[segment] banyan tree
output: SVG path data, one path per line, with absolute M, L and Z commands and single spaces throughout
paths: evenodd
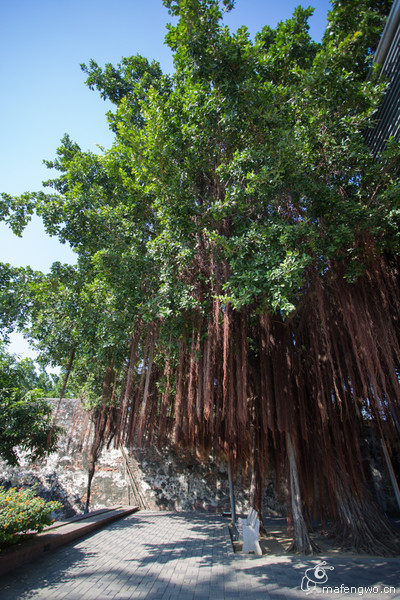
M 289 487 L 294 551 L 310 552 L 313 548 L 307 528 L 311 515 L 333 522 L 338 539 L 366 552 L 398 553 L 398 540 L 374 499 L 364 435 L 370 431 L 391 455 L 399 451 L 400 391 L 399 207 L 398 202 L 400 153 L 398 143 L 391 141 L 379 159 L 372 156 L 364 140 L 364 131 L 374 126 L 374 114 L 385 92 L 385 83 L 370 65 L 391 2 L 334 2 L 326 33 L 320 45 L 309 38 L 307 21 L 313 10 L 297 8 L 292 18 L 273 29 L 265 26 L 252 42 L 245 27 L 232 34 L 221 23 L 222 13 L 216 0 L 164 0 L 176 20 L 165 38 L 174 54 L 175 73 L 163 76 L 158 64 L 137 56 L 124 59 L 118 67 L 83 66 L 88 84 L 117 105 L 109 120 L 116 135 L 113 147 L 100 156 L 83 151 L 66 136 L 51 166 L 60 170 L 60 178 L 46 183 L 56 191 L 25 196 L 24 203 L 34 203 L 48 230 L 69 241 L 79 254 L 78 266 L 67 273 L 59 267 L 30 287 L 31 335 L 45 354 L 57 347 L 56 329 L 62 333 L 64 357 L 74 352 L 77 377 L 86 378 L 86 389 L 97 390 L 95 451 L 107 440 L 130 447 L 174 444 L 206 457 L 211 451 L 251 481 L 252 501 L 260 511 L 262 487 L 272 467 L 278 487 Z M 6 198 L 15 228 L 20 214 L 21 199 Z M 60 302 L 52 317 L 42 297 L 51 292 Z

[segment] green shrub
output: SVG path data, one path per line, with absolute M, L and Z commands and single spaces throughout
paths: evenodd
M 62 508 L 62 503 L 54 501 L 47 502 L 35 494 L 35 489 L 13 488 L 7 490 L 0 486 L 0 549 L 16 543 L 21 540 L 21 536 L 31 533 L 37 533 L 42 531 L 44 527 L 52 523 L 51 513 Z

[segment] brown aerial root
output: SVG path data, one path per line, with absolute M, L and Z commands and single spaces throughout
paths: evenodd
M 372 257 L 364 275 L 352 284 L 343 277 L 343 267 L 333 265 L 322 275 L 310 268 L 303 294 L 295 312 L 290 317 L 266 311 L 264 299 L 239 309 L 208 295 L 208 303 L 187 312 L 181 330 L 168 329 L 162 319 L 140 325 L 127 347 L 125 367 L 117 366 L 120 372 L 126 371 L 118 414 L 100 417 L 96 437 L 116 435 L 115 439 L 133 449 L 138 445 L 175 445 L 206 457 L 212 451 L 216 457 L 230 453 L 234 475 L 252 466 L 252 500 L 260 507 L 260 489 L 270 465 L 280 481 L 283 464 L 288 466 L 294 535 L 291 551 L 306 553 L 317 551 L 306 529 L 305 508 L 318 507 L 322 515 L 336 515 L 335 531 L 341 544 L 350 543 L 357 551 L 388 554 L 398 553 L 396 535 L 367 493 L 360 440 L 365 423 L 398 448 L 399 435 L 396 429 L 400 412 L 400 388 L 398 379 L 400 359 L 400 316 L 398 260 L 392 257 L 389 265 Z M 214 290 L 221 290 L 229 277 L 229 270 L 213 262 L 212 277 Z M 194 286 L 198 298 L 206 298 L 207 290 Z M 110 399 L 111 378 L 103 393 Z
M 368 490 L 364 489 L 360 495 L 353 494 L 341 484 L 336 497 L 337 503 L 337 518 L 332 533 L 340 547 L 345 550 L 352 550 L 362 554 L 374 554 L 382 556 L 400 556 L 400 533 L 394 529 Z

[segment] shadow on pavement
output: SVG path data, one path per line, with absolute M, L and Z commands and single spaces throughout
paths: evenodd
M 201 600 L 222 598 L 232 600 L 281 600 L 307 597 L 300 587 L 306 570 L 314 567 L 323 559 L 314 557 L 294 556 L 275 557 L 271 556 L 253 557 L 232 554 L 227 548 L 222 529 L 228 522 L 219 516 L 197 513 L 160 513 L 143 511 L 130 516 L 59 550 L 53 554 L 0 580 L 0 600 L 25 600 L 32 598 L 44 598 L 52 600 L 52 590 L 57 599 L 80 600 L 87 598 L 128 600 L 139 598 L 154 600 L 169 598 L 176 600 Z M 328 557 L 327 562 L 335 569 L 330 571 L 326 584 L 334 588 L 346 586 L 364 590 L 369 586 L 379 586 L 379 590 L 390 586 L 400 588 L 399 560 L 388 559 Z M 323 593 L 323 598 L 360 597 L 357 591 L 353 596 L 335 593 Z M 366 591 L 364 597 L 394 598 L 395 594 L 378 594 L 374 590 L 370 596 Z

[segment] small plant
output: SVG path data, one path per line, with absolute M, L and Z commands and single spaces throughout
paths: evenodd
M 7 490 L 0 485 L 0 550 L 8 546 L 18 543 L 23 535 L 37 533 L 41 532 L 45 526 L 49 525 L 53 522 L 51 518 L 51 513 L 62 508 L 62 503 L 55 501 L 47 502 L 35 494 L 35 489 L 13 488 Z

